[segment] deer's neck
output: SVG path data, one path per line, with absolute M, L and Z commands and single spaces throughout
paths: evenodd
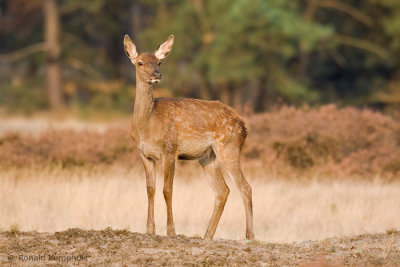
M 152 91 L 152 85 L 148 83 L 141 81 L 137 76 L 136 83 L 136 94 L 134 108 L 133 118 L 135 121 L 138 128 L 139 129 L 143 127 L 149 119 L 153 109 L 154 103 L 154 99 Z

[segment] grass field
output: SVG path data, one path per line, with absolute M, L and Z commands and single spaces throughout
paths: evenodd
M 38 169 L 29 168 L 4 170 L 0 174 L 2 185 L 0 189 L 0 226 L 3 231 L 14 228 L 25 231 L 55 232 L 75 227 L 86 229 L 104 229 L 109 227 L 137 232 L 145 232 L 147 205 L 146 187 L 143 171 L 114 166 L 106 168 L 64 170 L 60 168 Z M 257 239 L 272 242 L 288 242 L 308 240 L 319 240 L 329 237 L 382 232 L 394 229 L 400 229 L 400 184 L 394 183 L 351 181 L 285 181 L 255 176 L 251 183 L 253 191 L 255 235 Z M 205 230 L 213 208 L 213 193 L 200 169 L 193 166 L 194 171 L 190 173 L 178 172 L 174 184 L 173 206 L 177 233 L 192 236 L 202 236 Z M 244 211 L 240 196 L 232 182 L 227 180 L 231 192 L 216 234 L 216 238 L 233 239 L 243 239 L 245 223 Z M 165 235 L 166 220 L 165 205 L 162 193 L 162 179 L 159 172 L 157 185 L 155 214 L 157 233 Z

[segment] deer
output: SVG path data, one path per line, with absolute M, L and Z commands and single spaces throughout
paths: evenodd
M 123 43 L 125 53 L 136 68 L 136 92 L 133 114 L 130 127 L 130 135 L 138 150 L 145 170 L 148 204 L 146 234 L 155 234 L 154 205 L 156 174 L 155 164 L 162 164 L 164 177 L 163 194 L 165 200 L 167 213 L 167 237 L 176 236 L 172 208 L 173 180 L 177 160 L 198 160 L 214 193 L 214 205 L 213 212 L 203 239 L 213 239 L 230 191 L 223 177 L 230 177 L 239 189 L 245 210 L 246 220 L 246 239 L 254 239 L 252 200 L 252 189 L 242 171 L 240 164 L 240 154 L 247 135 L 247 129 L 244 120 L 230 107 L 218 101 L 210 101 L 188 98 L 153 98 L 153 85 L 161 81 L 160 65 L 162 60 L 168 56 L 171 51 L 174 41 L 174 35 L 170 35 L 153 53 L 149 52 L 138 53 L 135 45 L 129 36 L 125 34 Z

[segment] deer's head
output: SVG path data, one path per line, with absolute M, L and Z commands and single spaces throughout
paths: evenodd
M 170 35 L 166 41 L 160 45 L 154 53 L 150 53 L 146 52 L 139 54 L 136 49 L 136 45 L 132 41 L 128 35 L 124 35 L 124 46 L 125 52 L 131 61 L 136 67 L 137 78 L 144 82 L 152 84 L 157 83 L 161 80 L 161 74 L 159 68 L 162 59 L 166 58 L 170 52 L 173 46 L 174 36 Z

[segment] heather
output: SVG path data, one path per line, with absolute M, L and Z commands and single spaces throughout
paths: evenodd
M 348 176 L 369 178 L 377 176 L 394 177 L 400 173 L 400 123 L 388 116 L 367 109 L 361 110 L 351 107 L 339 108 L 334 105 L 327 105 L 316 109 L 287 107 L 271 112 L 253 116 L 249 121 L 251 134 L 246 146 L 245 155 L 246 159 L 255 159 L 260 161 L 260 166 L 289 174 L 291 172 L 298 173 L 305 172 L 319 176 L 328 176 L 340 179 Z
M 263 174 L 272 174 L 281 178 L 312 177 L 326 177 L 332 179 L 360 178 L 367 179 L 378 177 L 389 179 L 394 179 L 400 175 L 400 123 L 391 117 L 368 109 L 362 110 L 350 107 L 340 108 L 334 105 L 327 105 L 316 108 L 308 108 L 282 107 L 273 111 L 252 115 L 245 118 L 248 124 L 249 132 L 242 159 L 244 167 L 250 175 L 255 172 Z M 0 138 L 0 163 L 2 167 L 56 165 L 65 168 L 84 166 L 110 165 L 116 163 L 132 167 L 141 166 L 138 154 L 129 135 L 129 122 L 117 126 L 114 124 L 103 131 L 67 129 L 50 129 L 35 135 L 14 132 L 3 134 Z M 181 168 L 193 168 L 191 164 L 181 164 Z
M 0 139 L 0 161 L 2 166 L 51 165 L 60 165 L 66 168 L 76 166 L 83 166 L 113 163 L 119 161 L 127 161 L 127 157 L 132 158 L 134 147 L 129 137 L 129 130 L 118 127 L 112 127 L 103 132 L 85 130 L 81 131 L 70 129 L 52 129 L 41 133 L 37 136 L 28 135 L 24 135 L 20 133 L 10 133 L 3 135 Z

